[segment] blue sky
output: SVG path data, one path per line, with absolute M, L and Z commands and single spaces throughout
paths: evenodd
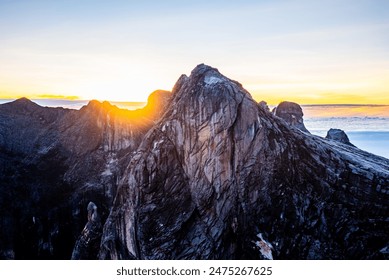
M 283 100 L 290 100 L 302 103 L 389 103 L 389 1 L 304 1 L 138 1 L 0 1 L 0 97 L 39 96 L 76 96 L 89 99 L 145 101 L 150 92 L 158 88 L 171 89 L 181 73 L 189 73 L 198 63 L 205 63 L 218 68 L 224 74 L 242 83 L 257 100 L 265 100 L 273 104 Z

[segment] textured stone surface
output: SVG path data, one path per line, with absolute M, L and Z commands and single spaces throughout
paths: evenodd
M 389 258 L 385 249 L 388 245 L 389 217 L 389 160 L 369 154 L 356 148 L 329 142 L 322 138 L 304 133 L 295 129 L 257 104 L 240 84 L 225 77 L 215 69 L 205 65 L 198 65 L 189 76 L 182 75 L 173 90 L 173 99 L 162 119 L 150 130 L 133 156 L 120 184 L 111 212 L 104 226 L 100 255 L 101 259 L 256 259 L 266 258 L 283 259 L 360 259 Z M 296 119 L 291 123 L 298 126 L 302 111 L 293 110 Z
M 331 128 L 327 133 L 326 137 L 324 138 L 340 142 L 341 143 L 351 146 L 354 146 L 350 141 L 347 135 L 343 130 L 339 129 L 335 129 Z
M 122 110 L 106 102 L 91 101 L 88 105 L 79 110 L 42 107 L 24 98 L 0 106 L 0 258 L 34 259 L 41 258 L 69 259 L 76 240 L 86 223 L 86 206 L 89 201 L 95 201 L 104 222 L 108 214 L 116 191 L 119 178 L 130 160 L 127 155 L 137 148 L 143 137 L 162 113 L 170 97 L 170 92 L 158 91 L 150 94 L 149 103 L 145 108 L 134 111 Z
M 88 217 L 88 221 L 76 243 L 75 247 L 73 251 L 71 259 L 75 260 L 82 259 L 93 259 L 97 256 L 100 246 L 102 230 L 101 218 L 98 212 L 98 207 L 93 202 L 89 202 L 87 207 Z
M 283 101 L 276 107 L 273 110 L 274 115 L 281 118 L 287 122 L 288 124 L 297 128 L 304 132 L 309 132 L 305 127 L 305 126 L 303 122 L 303 113 L 302 108 L 298 104 L 293 102 Z
M 270 111 L 270 110 L 268 106 L 267 102 L 263 101 L 260 101 L 258 104 L 260 107 L 266 111 Z

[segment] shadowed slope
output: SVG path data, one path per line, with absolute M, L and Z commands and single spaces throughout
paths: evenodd
M 143 137 L 161 115 L 171 93 L 160 91 L 152 94 L 151 100 L 156 110 L 151 111 L 149 107 L 135 111 L 121 110 L 107 102 L 101 103 L 94 100 L 79 110 L 42 107 L 25 98 L 0 105 L 0 228 L 0 258 L 35 259 L 39 258 L 50 259 L 69 259 L 76 239 L 86 222 L 86 205 L 92 200 L 98 205 L 102 218 L 106 218 L 116 192 L 117 182 L 129 160 L 126 155 L 137 148 Z M 96 258 L 96 253 L 90 258 Z

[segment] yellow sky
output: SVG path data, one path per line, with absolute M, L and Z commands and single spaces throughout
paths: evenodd
M 91 99 L 117 101 L 146 101 L 149 94 L 156 89 L 171 90 L 179 76 L 184 73 L 188 75 L 197 64 L 204 63 L 217 68 L 222 74 L 241 83 L 257 101 L 264 100 L 273 105 L 285 100 L 293 101 L 304 104 L 389 104 L 389 15 L 389 2 L 371 0 L 285 1 L 206 1 L 200 0 L 190 3 L 183 1 L 119 1 L 114 4 L 103 1 L 93 4 L 82 1 L 59 1 L 0 1 L 0 98 L 12 99 L 24 96 L 30 98 Z
M 10 67 L 0 68 L 0 98 L 7 99 L 26 97 L 33 99 L 44 98 L 69 99 L 92 99 L 118 101 L 146 101 L 149 93 L 157 89 L 171 90 L 179 76 L 183 73 L 189 75 L 191 70 L 197 63 L 193 62 L 188 66 L 179 61 L 174 61 L 177 68 L 163 66 L 147 60 L 147 54 L 136 60 L 131 57 L 102 57 L 94 58 L 90 56 L 80 57 L 68 56 L 70 62 L 66 62 L 66 58 L 54 58 L 50 55 L 29 55 L 28 59 Z M 266 59 L 264 63 L 245 63 L 222 63 L 221 67 L 217 66 L 218 61 L 209 64 L 218 68 L 221 73 L 232 79 L 239 81 L 252 95 L 258 101 L 264 100 L 271 104 L 277 104 L 282 101 L 287 100 L 303 104 L 389 104 L 389 71 L 379 64 L 370 65 L 366 63 L 355 69 L 351 67 L 347 70 L 345 66 L 324 67 L 325 63 L 314 66 L 310 61 L 300 61 L 298 65 L 294 63 L 287 64 L 279 60 Z
M 52 63 L 32 61 L 33 56 L 27 61 L 10 69 L 0 69 L 0 74 L 3 78 L 0 82 L 0 98 L 7 99 L 26 97 L 33 99 L 45 98 L 68 99 L 92 99 L 118 101 L 146 101 L 149 93 L 157 89 L 171 90 L 181 73 L 190 74 L 191 68 L 177 63 L 179 69 L 164 68 L 147 60 L 144 54 L 145 60 L 134 63 L 132 59 L 123 57 L 119 64 L 118 58 L 94 59 L 83 58 L 69 64 L 57 66 Z M 300 66 L 287 65 L 276 61 L 273 65 L 267 64 L 257 67 L 252 63 L 248 63 L 245 67 L 234 67 L 225 63 L 220 67 L 214 64 L 210 64 L 219 68 L 220 72 L 232 79 L 239 81 L 252 95 L 258 101 L 264 100 L 270 104 L 277 104 L 282 101 L 287 100 L 303 104 L 389 104 L 389 71 L 378 67 L 345 70 L 336 68 L 326 70 L 314 68 L 310 71 L 308 62 L 300 61 Z M 197 64 L 193 62 L 192 67 Z

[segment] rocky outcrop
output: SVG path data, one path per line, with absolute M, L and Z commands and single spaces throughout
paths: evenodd
M 98 253 L 100 246 L 101 236 L 102 232 L 102 228 L 101 219 L 99 215 L 97 205 L 90 201 L 87 207 L 88 215 L 88 221 L 81 234 L 81 235 L 77 241 L 74 250 L 73 248 L 72 258 L 70 258 L 74 260 L 83 259 L 95 259 Z
M 267 102 L 263 101 L 260 101 L 258 104 L 260 107 L 266 111 L 269 111 L 270 113 L 270 108 L 268 106 Z
M 162 114 L 170 96 L 170 92 L 158 91 L 150 95 L 150 103 L 145 108 L 134 111 L 122 110 L 106 102 L 93 101 L 79 110 L 42 107 L 24 98 L 0 106 L 0 253 L 0 258 L 35 259 L 69 259 L 76 240 L 86 223 L 85 207 L 90 201 L 94 201 L 99 208 L 101 219 L 105 221 L 113 201 L 119 179 L 127 166 L 129 159 L 128 154 L 137 149 L 144 136 Z
M 287 122 L 273 115 L 257 104 L 240 84 L 220 74 L 217 69 L 204 65 L 198 65 L 189 77 L 182 75 L 173 90 L 173 98 L 163 117 L 148 133 L 132 157 L 119 186 L 112 210 L 104 226 L 100 254 L 100 259 L 260 259 L 264 258 L 285 259 L 373 259 L 389 257 L 383 253 L 388 245 L 389 215 L 389 160 L 369 154 L 353 147 L 335 145 L 319 137 L 303 133 L 291 127 L 288 122 L 301 127 L 302 114 L 301 108 L 289 103 L 280 104 L 276 111 L 276 116 L 296 116 Z
M 325 138 L 327 139 L 336 141 L 350 146 L 354 146 L 350 141 L 347 135 L 343 130 L 339 129 L 335 129 L 331 128 L 327 133 L 327 134 Z
M 304 132 L 309 133 L 309 132 L 305 127 L 303 120 L 303 113 L 302 108 L 298 104 L 293 102 L 283 101 L 278 106 L 273 109 L 273 114 L 281 118 L 287 122 L 290 125 L 299 129 Z

